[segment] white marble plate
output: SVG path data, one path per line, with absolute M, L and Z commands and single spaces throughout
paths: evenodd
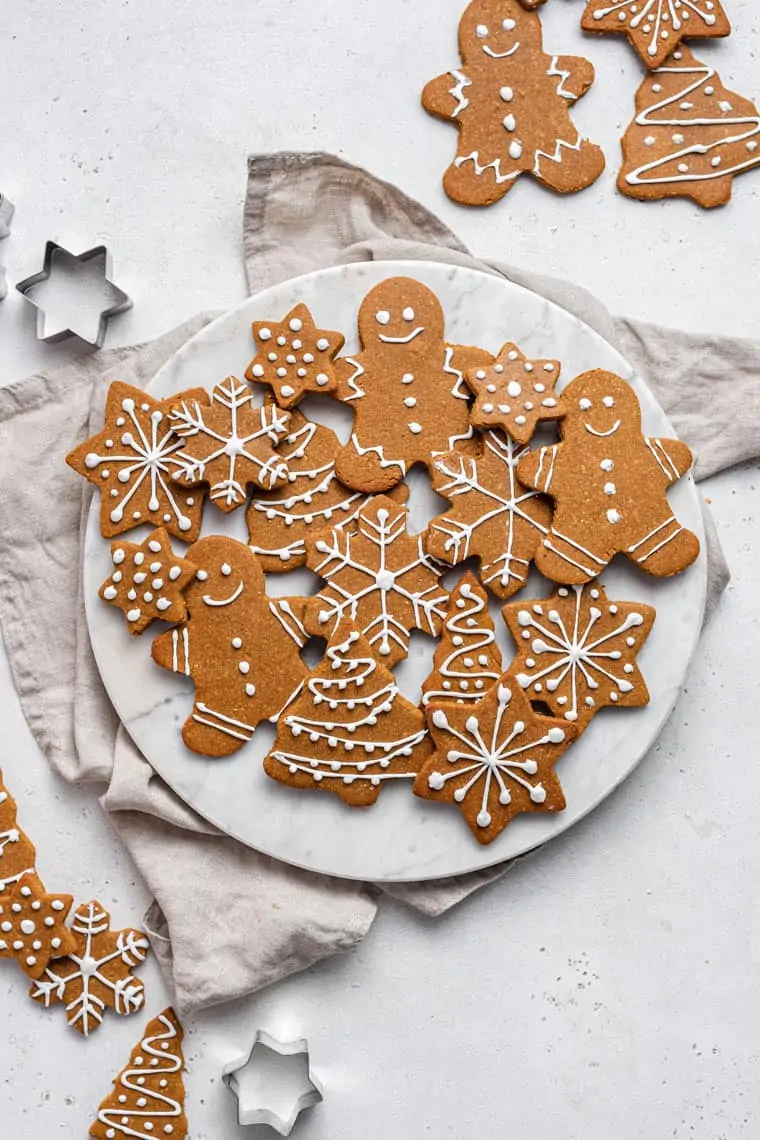
M 192 683 L 155 666 L 150 656 L 150 631 L 141 638 L 129 637 L 121 613 L 98 600 L 97 589 L 110 571 L 109 544 L 99 536 L 97 498 L 90 513 L 86 542 L 85 599 L 93 649 L 110 698 L 137 746 L 176 793 L 217 827 L 255 849 L 292 864 L 331 875 L 381 881 L 423 880 L 469 872 L 519 855 L 565 831 L 611 793 L 650 748 L 671 711 L 695 649 L 703 615 L 706 584 L 706 557 L 674 580 L 653 580 L 622 560 L 613 563 L 602 578 L 612 598 L 644 601 L 658 608 L 656 625 L 639 659 L 653 699 L 645 709 L 604 710 L 557 765 L 568 803 L 563 813 L 517 817 L 491 846 L 479 846 L 455 807 L 418 800 L 407 785 L 386 787 L 374 808 L 350 809 L 331 793 L 286 788 L 265 776 L 260 762 L 273 741 L 273 726 L 261 725 L 251 742 L 232 758 L 211 761 L 186 750 L 179 729 L 192 707 Z M 448 340 L 497 350 L 506 339 L 516 341 L 529 356 L 560 359 L 564 381 L 593 366 L 614 371 L 633 382 L 642 403 L 645 431 L 652 436 L 673 436 L 671 425 L 652 395 L 613 348 L 567 312 L 498 277 L 432 263 L 358 263 L 292 280 L 254 297 L 198 334 L 157 374 L 149 391 L 162 398 L 192 385 L 210 388 L 231 373 L 242 375 L 252 355 L 250 324 L 253 319 L 280 319 L 297 302 L 307 302 L 320 326 L 344 331 L 348 350 L 357 350 L 356 315 L 362 298 L 377 282 L 397 274 L 412 275 L 434 289 L 445 308 Z M 397 669 L 401 691 L 414 701 L 430 668 L 435 642 L 421 634 L 414 634 L 409 658 Z M 411 473 L 411 529 L 422 530 L 430 517 L 447 506 L 426 485 L 425 476 Z M 684 478 L 669 494 L 679 519 L 705 540 L 698 496 L 692 478 Z M 318 580 L 307 570 L 267 576 L 270 594 L 313 592 Z M 203 533 L 222 532 L 247 540 L 243 509 L 228 516 L 207 505 Z M 322 398 L 310 411 L 346 439 L 351 420 L 344 408 Z M 494 603 L 497 634 L 508 662 L 513 647 Z M 547 594 L 551 586 L 534 574 L 526 591 Z M 141 539 L 148 528 L 140 528 L 127 537 Z

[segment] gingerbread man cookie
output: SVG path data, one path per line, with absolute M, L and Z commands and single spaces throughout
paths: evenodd
M 393 488 L 414 464 L 430 465 L 435 454 L 446 451 L 473 434 L 469 419 L 468 392 L 461 370 L 493 359 L 483 350 L 450 345 L 444 341 L 444 316 L 441 304 L 429 288 L 412 278 L 396 277 L 381 283 L 367 295 L 359 311 L 359 331 L 363 351 L 341 362 L 341 381 L 336 395 L 356 412 L 351 442 L 337 454 L 335 470 L 341 482 L 357 490 L 375 493 Z
M 593 183 L 605 169 L 601 148 L 582 138 L 569 116 L 569 107 L 587 91 L 594 79 L 594 68 L 583 58 L 544 54 L 540 18 L 515 0 L 473 0 L 463 15 L 458 31 L 462 68 L 433 79 L 424 89 L 421 103 L 432 114 L 456 124 L 460 132 L 458 155 L 443 177 L 445 193 L 462 205 L 490 205 L 506 195 L 521 174 L 528 173 L 559 193 L 577 192 Z
M 251 738 L 258 722 L 276 716 L 298 691 L 308 671 L 299 654 L 307 635 L 287 598 L 271 600 L 266 596 L 263 570 L 255 555 L 243 544 L 224 536 L 206 536 L 189 549 L 188 560 L 199 569 L 184 596 L 191 616 L 178 627 L 156 637 L 152 647 L 152 657 L 161 667 L 194 678 L 196 703 L 182 730 L 182 739 L 193 752 L 213 757 L 227 756 L 237 751 Z
M 696 38 L 727 37 L 731 31 L 731 25 L 720 0 L 588 0 L 581 22 L 582 28 L 587 32 L 601 34 L 610 33 L 625 34 L 643 62 L 651 69 L 659 67 L 679 46 L 683 37 Z
M 111 558 L 114 569 L 99 590 L 99 596 L 105 601 L 121 610 L 124 614 L 130 633 L 138 635 L 154 620 L 181 622 L 188 616 L 183 593 L 195 574 L 196 567 L 186 560 L 174 555 L 169 537 L 164 528 L 157 528 L 141 544 L 119 541 L 111 544 Z
M 345 343 L 342 333 L 318 328 L 307 306 L 300 303 L 280 322 L 258 321 L 252 323 L 252 335 L 258 351 L 246 370 L 246 379 L 271 386 L 278 404 L 285 408 L 291 408 L 308 392 L 332 393 L 337 383 L 333 360 Z
M 661 578 L 677 574 L 696 560 L 701 546 L 697 537 L 678 522 L 668 504 L 665 491 L 691 467 L 692 457 L 689 447 L 677 440 L 650 438 L 642 435 L 640 406 L 633 388 L 617 375 L 596 369 L 576 377 L 562 393 L 560 401 L 562 442 L 533 451 L 520 461 L 517 475 L 526 485 L 549 495 L 555 502 L 554 524 L 536 553 L 536 566 L 548 579 L 565 584 L 581 584 L 599 575 L 615 554 L 623 553 L 645 572 Z
M 483 430 L 498 427 L 507 432 L 517 443 L 524 445 L 529 442 L 540 422 L 557 419 L 559 415 L 555 386 L 560 376 L 559 361 L 546 359 L 534 360 L 526 357 L 514 343 L 508 342 L 503 347 L 493 364 L 469 370 L 465 373 L 466 382 L 477 397 L 471 414 L 472 424 Z

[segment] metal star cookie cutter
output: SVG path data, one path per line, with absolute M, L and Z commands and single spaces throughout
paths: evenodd
M 132 304 L 130 297 L 115 285 L 111 278 L 112 272 L 111 256 L 106 246 L 100 245 L 76 256 L 55 242 L 47 241 L 42 270 L 16 284 L 16 289 L 31 304 L 37 308 L 37 322 L 36 335 L 39 340 L 52 345 L 74 335 L 97 349 L 102 347 L 105 339 L 107 323 L 110 318 L 130 308 Z M 36 286 L 50 279 L 55 270 L 56 261 L 68 261 L 70 266 L 77 264 L 85 266 L 98 261 L 102 262 L 102 276 L 104 284 L 109 286 L 114 296 L 113 304 L 100 310 L 97 333 L 94 339 L 73 328 L 56 329 L 53 333 L 46 333 L 47 317 L 45 308 L 30 295 Z
M 280 1042 L 259 1028 L 249 1052 L 225 1066 L 222 1076 L 224 1082 L 238 1099 L 238 1121 L 240 1125 L 266 1124 L 283 1136 L 289 1136 L 301 1112 L 323 1100 L 323 1090 L 311 1070 L 308 1043 L 304 1038 L 291 1042 Z M 278 1099 L 274 1094 L 269 1102 L 260 1074 L 255 1073 L 267 1052 L 271 1055 L 262 1068 L 269 1068 L 270 1076 L 284 1075 L 286 1069 L 294 1071 L 288 1075 L 292 1084 L 292 1077 L 300 1068 L 301 1092 L 293 1095 L 287 1116 L 283 1113 L 281 1104 L 274 1107 Z

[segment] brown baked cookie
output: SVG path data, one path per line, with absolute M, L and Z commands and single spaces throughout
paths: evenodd
M 412 466 L 419 463 L 429 467 L 435 454 L 444 452 L 472 434 L 468 408 L 469 395 L 461 370 L 492 360 L 491 355 L 479 349 L 448 345 L 445 340 L 444 315 L 440 302 L 428 287 L 411 278 L 395 277 L 381 283 L 368 293 L 359 310 L 359 331 L 363 351 L 341 361 L 340 385 L 336 395 L 356 412 L 351 442 L 337 454 L 335 473 L 344 484 L 355 489 L 374 493 L 386 491 L 398 484 Z
M 23 876 L 10 893 L 0 898 L 0 958 L 14 958 L 25 973 L 32 979 L 38 978 L 44 971 L 51 959 L 72 953 L 75 949 L 75 938 L 64 924 L 73 902 L 72 896 L 48 894 L 36 873 Z
M 34 846 L 24 832 L 18 827 L 16 803 L 3 783 L 2 773 L 0 771 L 0 898 L 11 892 L 23 877 L 34 873 L 36 856 Z
M 469 370 L 465 373 L 466 382 L 477 398 L 471 412 L 472 423 L 481 430 L 500 428 L 518 443 L 524 445 L 529 442 L 540 422 L 557 419 L 559 414 L 555 387 L 560 375 L 560 363 L 554 360 L 527 358 L 515 344 L 508 341 L 492 364 Z
M 346 341 L 340 332 L 318 329 L 307 305 L 299 304 L 280 322 L 258 321 L 252 323 L 252 333 L 257 352 L 244 374 L 249 381 L 270 385 L 281 408 L 292 408 L 308 392 L 332 393 L 337 383 L 334 367 L 334 359 Z
M 490 205 L 506 195 L 520 175 L 528 172 L 545 185 L 561 193 L 575 192 L 588 186 L 600 176 L 605 164 L 601 148 L 582 138 L 569 115 L 569 107 L 587 91 L 595 79 L 592 64 L 583 58 L 545 54 L 542 47 L 542 27 L 538 15 L 525 9 L 518 0 L 472 0 L 459 24 L 459 46 L 463 66 L 429 82 L 422 93 L 422 105 L 432 114 L 456 124 L 460 132 L 457 157 L 444 175 L 443 186 L 450 198 L 463 205 Z
M 99 590 L 99 597 L 124 612 L 130 633 L 138 635 L 154 620 L 181 622 L 187 617 L 187 608 L 184 598 L 184 590 L 195 575 L 196 567 L 188 560 L 174 555 L 169 537 L 164 528 L 157 528 L 141 544 L 119 541 L 111 544 L 111 557 L 114 569 Z
M 280 719 L 274 746 L 263 762 L 265 773 L 282 783 L 297 788 L 317 788 L 335 793 L 349 806 L 368 806 L 374 803 L 387 782 L 414 778 L 432 750 L 424 714 L 401 695 L 390 670 L 378 662 L 365 637 L 358 632 L 350 619 L 344 619 L 329 640 L 324 661 L 310 674 L 300 695 Z
M 636 96 L 636 117 L 625 133 L 622 143 L 624 162 L 616 183 L 621 194 L 641 200 L 654 200 L 678 196 L 689 197 L 705 208 L 723 205 L 730 200 L 735 176 L 760 165 L 760 117 L 754 103 L 724 87 L 714 68 L 696 59 L 684 44 L 657 70 L 646 74 Z
M 253 392 L 235 376 L 229 376 L 220 384 L 202 401 L 186 398 L 175 403 L 170 416 L 173 429 L 182 442 L 181 450 L 173 457 L 172 478 L 184 487 L 208 487 L 210 500 L 223 512 L 230 513 L 246 503 L 249 484 L 267 489 L 282 485 L 287 479 L 287 465 L 276 449 L 288 434 L 290 416 L 275 405 L 256 406 Z
M 385 664 L 392 666 L 408 654 L 410 630 L 417 628 L 433 636 L 438 635 L 445 617 L 449 594 L 440 584 L 441 567 L 425 554 L 421 535 L 410 536 L 407 532 L 407 509 L 382 494 L 371 500 L 349 527 L 326 530 L 307 540 L 307 565 L 325 581 L 319 593 L 307 603 L 306 624 L 311 632 L 330 637 L 346 617 L 350 618 Z
M 611 601 L 600 583 L 593 582 L 585 586 L 558 587 L 549 598 L 528 599 L 505 606 L 502 614 L 517 646 L 517 655 L 509 670 L 530 699 L 545 702 L 554 715 L 575 724 L 580 735 L 602 707 L 640 707 L 649 703 L 649 692 L 636 662 L 637 655 L 650 633 L 655 619 L 655 609 L 638 602 Z
M 484 845 L 492 842 L 518 813 L 553 812 L 565 809 L 565 797 L 553 767 L 576 736 L 576 728 L 566 722 L 537 715 L 512 676 L 506 673 L 477 703 L 429 705 L 426 714 L 436 750 L 415 779 L 414 793 L 424 799 L 457 804 L 477 840 Z
M 104 538 L 114 537 L 144 523 L 165 527 L 169 533 L 188 542 L 194 541 L 200 530 L 205 490 L 180 488 L 172 481 L 170 472 L 183 445 L 173 431 L 169 416 L 172 406 L 183 399 L 207 403 L 209 395 L 202 389 L 191 389 L 167 400 L 156 400 L 141 390 L 117 380 L 109 388 L 106 404 L 103 430 L 81 444 L 66 456 L 66 463 L 101 490 L 100 527 Z
M 668 503 L 665 491 L 691 467 L 692 457 L 689 447 L 677 440 L 650 438 L 642 435 L 640 405 L 633 388 L 617 375 L 597 369 L 578 376 L 563 391 L 560 400 L 562 442 L 529 453 L 518 463 L 518 477 L 526 485 L 551 496 L 556 505 L 551 529 L 535 556 L 537 568 L 551 580 L 565 584 L 580 584 L 598 576 L 616 553 L 623 553 L 644 571 L 659 578 L 680 573 L 695 561 L 700 551 L 699 539 L 677 521 Z
M 189 549 L 188 560 L 199 568 L 185 595 L 190 617 L 179 626 L 156 637 L 151 653 L 158 666 L 194 678 L 196 703 L 182 730 L 182 739 L 189 749 L 204 756 L 219 757 L 233 754 L 249 740 L 260 721 L 277 716 L 298 691 L 308 671 L 299 654 L 307 636 L 288 599 L 268 599 L 261 563 L 246 545 L 226 536 L 206 536 Z
M 371 495 L 344 487 L 335 474 L 335 457 L 341 445 L 335 433 L 326 427 L 310 421 L 295 409 L 291 414 L 289 433 L 278 452 L 288 466 L 288 482 L 273 491 L 256 493 L 250 502 L 246 513 L 250 548 L 259 558 L 265 572 L 283 572 L 306 564 L 306 538 L 328 526 L 343 527 L 355 520 L 358 512 L 369 503 Z M 400 484 L 388 493 L 395 501 L 406 502 L 408 486 Z
M 499 597 L 506 600 L 526 583 L 531 563 L 551 523 L 551 509 L 548 503 L 518 479 L 518 464 L 528 451 L 497 431 L 488 431 L 483 435 L 479 453 L 474 455 L 455 451 L 436 459 L 431 476 L 433 489 L 452 503 L 451 509 L 430 522 L 425 540 L 427 554 L 450 565 L 455 565 L 472 556 L 480 559 L 479 578 Z
M 731 25 L 720 0 L 588 0 L 580 25 L 585 31 L 598 34 L 612 33 L 625 34 L 643 62 L 650 68 L 658 68 L 680 44 L 683 37 L 696 38 L 726 37 L 731 33 Z
M 494 626 L 488 610 L 488 596 L 469 569 L 451 593 L 447 614 L 434 656 L 433 669 L 422 684 L 422 704 L 453 702 L 463 704 L 478 700 L 499 678 L 503 671 L 502 655 L 495 638 Z

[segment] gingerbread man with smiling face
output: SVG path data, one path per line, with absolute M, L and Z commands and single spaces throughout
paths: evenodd
M 623 553 L 642 570 L 660 578 L 680 573 L 696 560 L 701 546 L 697 537 L 678 522 L 668 503 L 665 491 L 692 466 L 692 453 L 681 441 L 646 437 L 642 434 L 640 405 L 632 387 L 617 375 L 596 369 L 576 377 L 561 394 L 560 403 L 562 443 L 534 450 L 518 464 L 518 477 L 526 485 L 555 499 L 554 523 L 534 559 L 539 570 L 551 580 L 565 584 L 581 584 L 599 575 L 616 553 Z
M 457 156 L 443 177 L 444 190 L 453 200 L 465 205 L 490 205 L 507 194 L 521 174 L 528 173 L 561 194 L 581 190 L 597 180 L 605 166 L 602 149 L 581 137 L 571 119 L 568 108 L 590 88 L 594 78 L 593 65 L 583 58 L 544 54 L 540 18 L 517 0 L 473 0 L 463 15 L 458 31 L 462 67 L 428 82 L 422 94 L 422 104 L 431 114 L 455 123 L 461 132 Z
M 483 350 L 447 344 L 444 338 L 444 314 L 439 301 L 428 287 L 411 278 L 399 277 L 382 282 L 367 295 L 360 309 L 358 321 L 362 352 L 338 361 L 339 390 L 334 394 L 356 412 L 350 443 L 337 454 L 335 470 L 340 482 L 356 490 L 375 493 L 387 491 L 398 484 L 414 464 L 430 465 L 434 456 L 449 450 L 472 435 L 468 405 L 469 393 L 462 370 L 491 362 L 492 356 Z

